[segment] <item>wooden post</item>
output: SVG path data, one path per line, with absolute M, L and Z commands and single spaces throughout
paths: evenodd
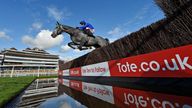
M 38 87 L 39 79 L 36 79 L 36 90 Z
M 38 68 L 38 77 L 39 77 L 40 65 Z
M 10 77 L 14 76 L 13 75 L 14 70 L 14 66 L 12 67 L 11 76 Z
M 0 68 L 1 68 L 0 72 L 0 76 L 1 78 L 2 69 L 2 65 Z

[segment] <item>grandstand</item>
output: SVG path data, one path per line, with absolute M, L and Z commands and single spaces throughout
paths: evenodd
M 34 75 L 38 76 L 41 75 L 45 75 L 56 74 L 56 73 L 58 69 L 58 63 L 59 59 L 58 55 L 54 55 L 50 54 L 44 50 L 37 48 L 27 48 L 21 51 L 19 51 L 15 48 L 9 48 L 11 49 L 7 49 L 0 52 L 0 61 L 1 65 L 0 68 L 1 76 L 19 76 Z

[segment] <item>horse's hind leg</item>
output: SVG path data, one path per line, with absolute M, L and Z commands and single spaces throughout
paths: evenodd
M 72 46 L 75 45 L 73 42 L 69 42 L 71 43 L 68 43 L 68 46 L 74 49 L 76 49 L 76 48 Z
M 101 47 L 109 45 L 109 41 L 105 39 L 99 39 L 98 41 L 98 45 Z

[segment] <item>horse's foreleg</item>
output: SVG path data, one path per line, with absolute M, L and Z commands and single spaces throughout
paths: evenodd
M 81 39 L 80 45 L 78 46 L 79 50 L 85 50 L 81 47 L 85 45 L 86 41 L 86 39 Z
M 73 49 L 77 49 L 76 48 L 72 46 L 75 45 L 73 42 L 69 42 L 71 43 L 67 43 L 69 44 L 67 45 Z

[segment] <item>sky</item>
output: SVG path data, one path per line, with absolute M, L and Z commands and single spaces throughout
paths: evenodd
M 76 58 L 85 54 L 93 50 L 84 50 L 86 51 L 73 50 L 66 45 L 71 41 L 68 34 L 64 33 L 56 38 L 52 39 L 50 35 L 55 27 L 56 21 L 59 21 L 60 23 L 74 27 L 80 26 L 79 23 L 81 20 L 85 20 L 93 25 L 95 29 L 95 35 L 104 36 L 102 37 L 107 38 L 112 42 L 126 35 L 136 31 L 161 19 L 165 17 L 163 13 L 153 0 L 1 0 L 0 3 L 0 50 L 7 49 L 14 47 L 19 50 L 22 50 L 28 47 L 31 48 L 37 47 L 43 49 L 52 54 L 59 55 L 60 59 L 66 60 L 70 60 Z

